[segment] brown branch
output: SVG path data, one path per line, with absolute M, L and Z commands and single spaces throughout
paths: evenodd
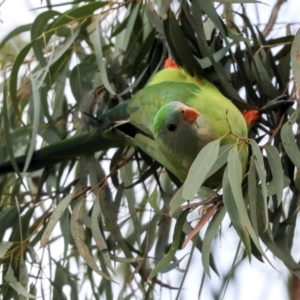
M 287 2 L 287 0 L 277 0 L 277 1 L 273 8 L 269 19 L 268 22 L 265 27 L 262 33 L 265 37 L 269 35 L 272 30 L 274 25 L 275 25 L 278 15 L 279 11 L 281 7 L 284 2 Z
M 201 218 L 194 229 L 189 233 L 187 237 L 183 243 L 182 248 L 184 248 L 191 239 L 201 230 L 208 221 L 215 213 L 218 210 L 219 206 L 220 205 L 213 205 L 209 207 L 209 208 L 206 212 Z
M 272 141 L 278 133 L 282 126 L 284 120 L 285 114 L 282 114 L 282 115 L 277 126 L 276 127 L 273 131 L 272 135 L 269 138 L 268 142 L 265 144 L 271 144 Z

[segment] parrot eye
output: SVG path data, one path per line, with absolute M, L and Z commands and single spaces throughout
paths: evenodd
M 167 126 L 167 130 L 171 132 L 174 132 L 177 128 L 176 124 L 168 124 Z

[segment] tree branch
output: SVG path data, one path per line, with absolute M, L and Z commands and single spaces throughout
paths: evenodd
M 284 2 L 287 2 L 287 0 L 277 0 L 277 2 L 274 6 L 271 13 L 269 20 L 264 29 L 262 33 L 265 37 L 269 35 L 269 34 L 273 28 L 273 27 L 276 22 L 278 15 L 279 11 L 281 7 Z

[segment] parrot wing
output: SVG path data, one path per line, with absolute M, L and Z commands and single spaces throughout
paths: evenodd
M 194 92 L 201 90 L 197 85 L 191 83 L 175 82 L 168 81 L 152 85 L 147 86 L 136 94 L 128 103 L 129 122 L 135 126 L 139 128 L 148 135 L 153 136 L 153 121 L 155 116 L 160 108 L 166 104 L 173 101 L 180 101 L 184 102 L 188 99 L 192 97 Z

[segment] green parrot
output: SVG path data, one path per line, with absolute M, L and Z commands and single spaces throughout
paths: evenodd
M 213 84 L 204 79 L 193 77 L 186 73 L 184 69 L 180 68 L 175 65 L 164 69 L 154 75 L 145 88 L 140 91 L 128 102 L 127 108 L 129 122 L 139 129 L 148 136 L 154 138 L 155 143 L 149 138 L 138 136 L 143 142 L 136 144 L 175 174 L 180 180 L 184 181 L 191 165 L 200 150 L 211 141 L 222 138 L 221 145 L 239 143 L 239 147 L 244 171 L 245 170 L 248 154 L 248 148 L 245 142 L 237 141 L 241 139 L 246 139 L 248 134 L 248 125 L 243 115 L 233 103 L 225 97 L 221 93 Z M 222 173 L 219 172 L 207 182 L 209 186 L 214 188 L 219 186 L 222 179 Z
M 56 162 L 70 159 L 80 155 L 110 148 L 131 144 L 139 147 L 157 160 L 174 173 L 182 182 L 185 178 L 189 168 L 197 153 L 210 141 L 223 137 L 221 144 L 236 143 L 238 137 L 247 138 L 247 127 L 246 122 L 241 113 L 228 99 L 224 97 L 214 85 L 206 80 L 190 76 L 181 68 L 175 65 L 163 69 L 154 75 L 143 89 L 136 93 L 133 98 L 102 114 L 98 119 L 98 128 L 97 132 L 74 137 L 43 148 L 33 153 L 28 171 L 36 170 L 53 163 L 53 156 Z M 116 134 L 107 130 L 123 121 L 129 121 L 136 130 L 131 136 Z M 177 114 L 183 108 L 193 109 L 195 116 L 189 120 L 179 120 Z M 15 171 L 10 162 L 0 165 L 0 173 Z M 170 136 L 167 124 L 176 120 L 177 129 Z M 243 166 L 247 163 L 247 146 L 242 149 Z M 27 156 L 23 156 L 16 159 L 17 164 L 22 167 Z M 183 125 L 187 121 L 189 126 Z M 69 149 L 76 149 L 74 153 Z M 86 148 L 92 145 L 91 149 Z
M 138 95 L 131 100 L 128 107 L 130 114 L 129 121 L 145 132 L 152 135 L 162 153 L 173 168 L 181 172 L 177 176 L 183 181 L 186 177 L 190 167 L 200 150 L 211 141 L 221 139 L 221 145 L 237 143 L 239 138 L 246 139 L 248 134 L 248 129 L 246 121 L 242 114 L 232 102 L 223 96 L 217 88 L 211 83 L 203 79 L 198 79 L 187 74 L 182 68 L 172 67 L 163 70 L 155 75 L 148 85 L 143 91 L 148 93 L 148 101 L 143 101 L 143 95 Z M 239 145 L 243 168 L 245 169 L 248 156 L 248 148 L 243 141 Z M 219 182 L 223 177 L 218 173 L 209 183 L 210 187 L 215 187 L 219 186 Z

